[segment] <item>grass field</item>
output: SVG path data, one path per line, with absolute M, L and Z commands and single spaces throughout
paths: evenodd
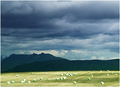
M 103 72 L 97 71 L 89 71 L 91 72 L 85 71 L 68 71 L 70 72 L 66 71 L 55 71 L 51 72 L 33 72 L 33 74 L 30 73 L 32 72 L 26 72 L 10 73 L 1 73 L 1 86 L 113 86 L 111 87 L 119 86 L 120 82 L 119 84 L 119 71 L 101 71 Z M 9 82 L 14 81 L 14 83 L 7 84 L 8 80 Z M 27 80 L 23 83 L 20 82 L 24 79 Z M 76 75 L 70 76 L 69 74 L 73 75 L 71 74 L 76 73 Z M 76 84 L 73 84 L 74 81 L 76 81 Z M 36 81 L 35 82 L 32 80 L 36 79 Z M 40 77 L 42 77 L 42 80 L 40 80 Z M 66 79 L 63 79 L 63 77 L 66 77 Z M 92 80 L 88 80 L 89 77 Z M 31 83 L 28 83 L 28 81 L 31 81 Z M 104 82 L 104 84 L 101 84 L 101 82 Z M 62 77 L 62 80 L 59 79 Z M 60 75 L 63 74 L 63 76 Z M 106 75 L 109 74 L 109 76 Z M 15 76 L 18 75 L 18 77 Z M 46 79 L 50 78 L 49 79 L 49 80 Z M 55 79 L 58 78 L 58 80 Z M 116 74 L 118 75 L 115 75 Z M 91 76 L 92 75 L 94 76 Z

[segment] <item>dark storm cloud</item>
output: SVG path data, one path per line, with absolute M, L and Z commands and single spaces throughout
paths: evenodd
M 109 50 L 109 51 L 118 53 L 118 35 L 119 26 L 118 22 L 119 14 L 119 9 L 118 2 L 92 2 L 60 2 L 9 2 L 5 1 L 7 2 L 2 2 L 1 12 L 2 12 L 1 16 L 2 31 L 1 29 L 2 39 L 2 51 L 4 55 L 8 55 L 6 54 L 7 50 L 10 55 L 11 51 L 21 52 L 18 50 L 23 50 L 27 52 L 31 50 L 61 50 L 80 50 L 94 51 Z
M 6 28 L 4 29 L 3 27 L 2 32 L 2 36 L 10 36 L 22 38 L 35 38 L 33 39 L 37 38 L 35 39 L 40 38 L 66 38 L 68 37 L 73 38 L 71 37 L 76 38 L 85 39 L 93 37 L 100 34 L 109 35 L 111 36 L 118 35 L 118 23 L 116 24 L 110 23 L 109 25 L 105 24 L 106 25 L 102 24 L 95 25 L 93 24 L 94 25 L 85 24 L 81 26 L 78 25 L 71 25 L 67 27 L 69 29 L 64 28 L 66 29 L 62 29 L 58 28 L 56 30 L 48 29 L 28 29 L 30 30 L 26 29 L 20 29 Z M 77 28 L 73 28 L 72 30 L 72 27 L 76 27 Z M 112 26 L 113 24 L 113 28 Z M 79 26 L 77 27 L 75 26 Z
M 117 21 L 118 21 L 118 6 L 117 2 L 99 2 L 101 3 L 92 2 L 86 3 L 82 5 L 82 4 L 78 2 L 77 1 L 75 5 L 74 2 L 72 5 L 68 6 L 67 5 L 72 2 L 66 3 L 66 6 L 63 6 L 63 8 L 62 8 L 58 6 L 53 6 L 51 5 L 57 4 L 57 5 L 61 4 L 61 6 L 64 4 L 62 3 L 55 2 L 49 3 L 51 2 L 44 2 L 44 5 L 40 2 L 2 2 L 2 17 L 1 22 L 2 20 L 2 25 L 1 25 L 3 29 L 2 36 L 7 36 L 28 37 L 38 38 L 49 37 L 62 37 L 66 36 L 84 38 L 88 38 L 93 35 L 103 33 L 103 32 L 105 28 L 104 28 L 99 25 L 97 27 L 95 24 L 95 23 L 108 22 L 112 20 Z M 26 29 L 27 31 L 28 32 L 24 32 L 24 30 L 21 32 L 19 31 L 20 29 Z M 96 26 L 87 25 L 86 23 L 90 23 Z M 9 29 L 9 31 L 14 31 L 9 33 L 7 33 L 8 27 Z M 110 32 L 106 32 L 105 34 L 111 34 Z M 104 29 L 102 29 L 98 28 L 100 27 Z M 50 8 L 52 9 L 48 9 L 48 7 Z M 107 18 L 107 21 L 103 21 L 106 20 Z M 98 30 L 97 31 L 97 32 L 94 31 Z M 17 4 L 19 5 L 14 5 Z M 112 4 L 113 6 L 110 5 Z M 84 26 L 83 24 L 84 22 Z M 44 36 L 43 34 L 44 32 Z
M 7 28 L 49 28 L 56 29 L 56 27 L 61 27 L 54 24 L 56 21 L 56 19 L 63 19 L 67 21 L 68 22 L 80 22 L 94 20 L 95 23 L 97 20 L 108 19 L 118 19 L 119 13 L 118 9 L 118 5 L 117 2 L 113 2 L 111 5 L 112 2 L 108 3 L 104 2 L 101 2 L 96 4 L 96 2 L 91 2 L 88 4 L 81 5 L 78 1 L 78 4 L 74 5 L 74 4 L 69 7 L 66 6 L 65 8 L 54 9 L 51 11 L 45 7 L 47 5 L 48 5 L 48 2 L 44 3 L 44 7 L 43 4 L 41 7 L 41 3 L 42 2 L 33 2 L 39 5 L 40 5 L 36 10 L 36 6 L 33 4 L 29 2 L 21 2 L 19 7 L 17 6 L 12 6 L 10 1 L 8 4 L 7 2 L 2 2 L 2 27 Z M 49 5 L 58 4 L 61 3 L 52 2 L 54 3 L 49 3 Z M 11 10 L 7 11 L 8 8 L 12 8 Z M 68 2 L 71 3 L 73 2 Z M 52 7 L 51 5 L 50 7 Z M 4 5 L 5 4 L 7 5 Z M 112 5 L 114 6 L 111 6 Z
M 7 15 L 2 15 L 2 20 L 1 18 L 2 22 L 2 27 L 7 28 L 27 28 L 31 29 L 36 28 L 50 28 L 48 29 L 52 28 L 56 28 L 58 27 L 51 22 L 53 21 L 48 18 L 44 16 L 43 17 L 39 15 L 34 14 L 28 15 L 19 15 L 9 14 Z

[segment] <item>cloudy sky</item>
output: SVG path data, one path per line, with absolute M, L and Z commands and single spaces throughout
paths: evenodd
M 2 57 L 5 57 L 10 55 L 14 53 L 17 54 L 30 54 L 35 53 L 40 54 L 41 52 L 53 54 L 55 56 L 57 56 L 73 60 L 78 59 L 76 60 L 85 59 L 105 59 L 118 58 L 119 50 L 118 45 L 119 47 L 119 38 L 118 40 L 119 34 L 119 7 L 118 2 L 112 1 L 104 2 L 106 1 L 100 1 L 94 2 L 96 1 L 72 2 L 54 2 L 26 1 L 9 1 L 11 2 L 6 1 L 2 1 L 1 6 L 1 25 L 2 27 L 1 32 L 2 38 L 1 36 L 2 42 Z

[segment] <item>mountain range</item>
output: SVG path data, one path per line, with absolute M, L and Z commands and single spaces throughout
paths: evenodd
M 119 70 L 119 59 L 107 60 L 68 60 L 63 58 L 57 57 L 54 56 L 50 54 L 45 54 L 43 53 L 39 54 L 35 54 L 35 53 L 30 55 L 22 54 L 13 54 L 1 61 L 1 71 L 4 72 L 20 72 L 37 71 L 64 71 L 81 70 Z

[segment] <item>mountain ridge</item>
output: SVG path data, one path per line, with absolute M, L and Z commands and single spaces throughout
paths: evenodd
M 43 53 L 39 54 L 33 54 L 29 55 L 25 54 L 13 54 L 8 57 L 9 58 L 4 59 L 1 63 L 2 66 L 1 67 L 2 72 L 20 72 L 37 71 L 61 71 L 70 70 L 68 71 L 75 70 L 119 70 L 119 59 L 105 60 L 68 60 L 60 57 L 56 57 L 50 54 L 46 54 Z
M 25 54 L 13 54 L 3 60 L 1 63 L 2 67 L 1 65 L 1 70 L 4 71 L 12 68 L 17 66 L 25 64 L 32 63 L 36 61 L 42 62 L 43 61 L 56 60 L 63 60 L 63 58 L 52 56 L 54 55 L 48 54 L 43 54 L 45 53 L 37 54 L 33 54 L 35 53 L 29 55 Z

